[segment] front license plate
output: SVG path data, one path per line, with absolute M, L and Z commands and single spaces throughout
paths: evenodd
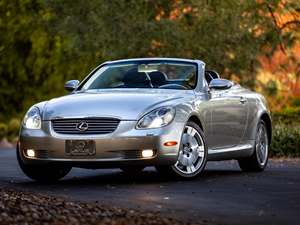
M 66 140 L 65 145 L 65 150 L 67 155 L 80 156 L 88 156 L 95 155 L 96 152 L 95 141 L 91 140 Z

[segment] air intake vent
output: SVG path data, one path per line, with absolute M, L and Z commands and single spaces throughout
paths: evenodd
M 52 120 L 52 125 L 53 129 L 56 133 L 63 134 L 73 134 L 77 135 L 80 134 L 84 135 L 91 134 L 108 134 L 114 132 L 118 126 L 120 122 L 120 120 L 115 118 L 84 118 L 82 119 L 76 118 L 72 119 L 58 119 Z

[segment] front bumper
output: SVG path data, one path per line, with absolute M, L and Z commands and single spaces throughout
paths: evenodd
M 139 130 L 135 129 L 136 121 L 121 121 L 116 130 L 112 133 L 103 135 L 68 135 L 56 133 L 52 128 L 51 121 L 42 121 L 42 130 L 33 130 L 22 127 L 20 134 L 20 141 L 18 147 L 22 161 L 27 164 L 38 163 L 48 163 L 50 162 L 65 163 L 80 167 L 117 167 L 124 164 L 139 165 L 171 165 L 176 162 L 179 149 L 182 132 L 185 124 L 181 122 L 174 121 L 166 127 L 155 129 Z M 96 152 L 94 156 L 71 156 L 66 154 L 65 147 L 66 140 L 95 140 Z M 154 149 L 155 155 L 150 158 L 142 158 L 139 153 L 144 149 Z M 27 157 L 24 151 L 28 149 L 34 149 L 37 153 L 35 157 Z M 176 141 L 178 144 L 174 146 L 164 146 L 164 143 L 169 141 Z

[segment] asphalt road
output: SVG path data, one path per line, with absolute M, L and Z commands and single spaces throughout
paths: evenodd
M 265 172 L 261 173 L 242 173 L 235 161 L 219 162 L 209 162 L 206 170 L 202 176 L 192 181 L 176 181 L 162 177 L 152 168 L 146 169 L 140 176 L 127 176 L 119 170 L 93 170 L 73 169 L 69 175 L 57 184 L 47 185 L 38 184 L 26 178 L 18 167 L 14 151 L 10 149 L 0 149 L 0 187 L 19 189 L 26 191 L 65 197 L 69 199 L 91 202 L 98 202 L 102 204 L 144 210 L 159 211 L 164 215 L 194 222 L 203 222 L 209 224 L 280 224 L 300 224 L 300 161 L 279 160 L 271 160 Z

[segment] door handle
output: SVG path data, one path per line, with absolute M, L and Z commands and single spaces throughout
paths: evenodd
M 247 99 L 243 97 L 240 97 L 240 103 L 242 103 L 243 104 L 247 102 Z

